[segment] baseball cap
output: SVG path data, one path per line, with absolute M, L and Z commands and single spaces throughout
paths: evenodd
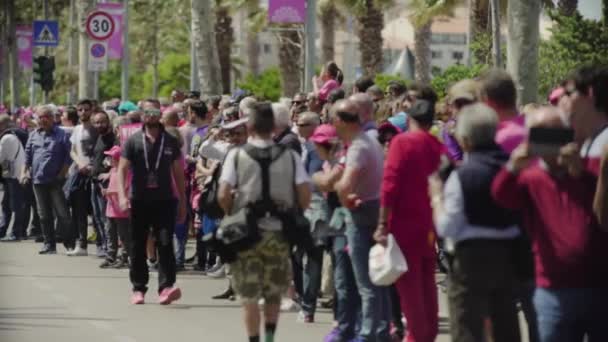
M 433 103 L 423 99 L 418 99 L 410 109 L 408 113 L 410 117 L 418 122 L 426 123 L 430 123 L 434 120 L 435 112 L 434 104 Z
M 476 81 L 470 79 L 466 79 L 458 82 L 453 85 L 450 88 L 448 92 L 448 97 L 450 102 L 460 99 L 471 101 L 476 101 L 477 98 L 478 86 Z
M 128 101 L 124 101 L 119 105 L 118 110 L 119 115 L 122 115 L 132 111 L 138 110 L 139 108 L 132 102 Z
M 401 112 L 387 119 L 389 120 L 390 124 L 398 128 L 403 132 L 407 130 L 407 114 L 403 112 Z
M 112 148 L 104 152 L 105 155 L 109 156 L 114 159 L 119 159 L 121 155 L 121 147 L 119 146 L 113 146 Z
M 337 134 L 336 129 L 334 126 L 328 124 L 324 124 L 319 126 L 314 130 L 313 134 L 310 139 L 312 141 L 315 143 L 324 144 L 329 142 L 337 138 Z

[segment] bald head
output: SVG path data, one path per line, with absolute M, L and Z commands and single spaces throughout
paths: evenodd
M 361 123 L 358 110 L 359 108 L 355 102 L 349 99 L 347 100 L 338 100 L 332 108 L 332 113 L 333 117 L 337 119 L 346 123 Z
M 167 110 L 163 113 L 162 120 L 163 124 L 168 127 L 177 127 L 179 123 L 179 119 L 178 110 L 174 108 L 170 108 L 172 109 Z
M 358 93 L 353 95 L 348 99 L 351 101 L 358 107 L 357 112 L 359 116 L 361 123 L 365 123 L 372 120 L 374 115 L 374 103 L 372 97 L 366 93 Z
M 549 106 L 541 106 L 541 107 L 531 112 L 527 119 L 526 123 L 529 128 L 533 127 L 556 128 L 563 128 L 567 127 L 567 122 L 565 113 L 561 109 L 557 107 Z

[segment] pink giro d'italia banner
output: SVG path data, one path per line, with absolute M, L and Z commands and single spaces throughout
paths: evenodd
M 123 36 L 123 26 L 124 8 L 122 3 L 108 2 L 104 2 L 102 3 L 98 3 L 97 10 L 101 10 L 110 14 L 114 21 L 115 26 L 114 32 L 111 37 L 107 40 L 108 44 L 108 58 L 114 60 L 118 60 L 122 59 L 123 45 L 124 47 Z
M 306 18 L 306 0 L 269 0 L 269 9 L 268 16 L 269 22 L 274 23 L 304 23 Z
M 33 35 L 33 31 L 31 25 L 16 25 L 16 40 L 18 52 L 18 65 L 23 69 L 32 69 L 32 57 Z

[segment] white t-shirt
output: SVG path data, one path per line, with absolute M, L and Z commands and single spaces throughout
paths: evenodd
M 83 125 L 79 124 L 74 128 L 70 138 L 70 141 L 81 161 L 87 164 L 90 164 L 90 154 L 95 143 L 89 131 L 90 130 L 85 129 Z
M 20 177 L 25 165 L 25 152 L 19 139 L 13 134 L 5 134 L 0 141 L 0 163 L 3 169 L 9 170 L 8 178 L 18 179 Z

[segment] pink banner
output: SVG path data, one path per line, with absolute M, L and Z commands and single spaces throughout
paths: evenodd
M 114 60 L 118 60 L 122 59 L 123 45 L 124 47 L 123 36 L 123 26 L 124 8 L 122 3 L 108 2 L 98 3 L 97 9 L 109 13 L 112 17 L 114 21 L 115 26 L 114 32 L 111 37 L 107 40 L 108 44 L 108 58 Z
M 16 25 L 16 33 L 18 53 L 18 62 L 19 66 L 23 69 L 32 69 L 32 58 L 33 36 L 33 31 L 31 25 Z
M 274 23 L 304 23 L 306 19 L 306 0 L 269 0 L 269 9 L 268 18 L 269 22 Z

